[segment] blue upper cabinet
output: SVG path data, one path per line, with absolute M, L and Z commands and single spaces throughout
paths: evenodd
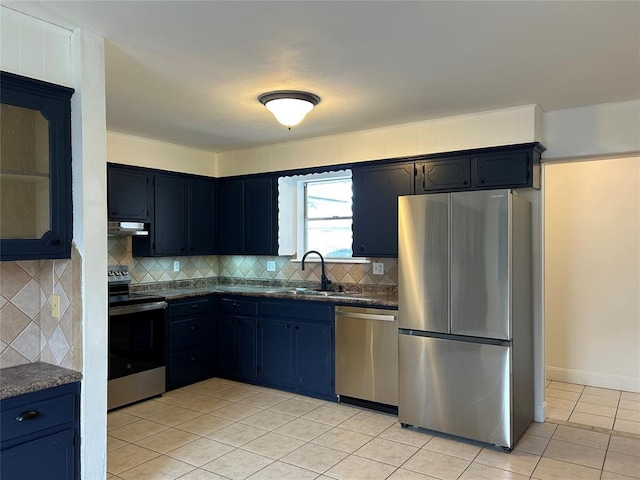
M 132 243 L 132 252 L 134 256 L 164 256 L 209 255 L 215 253 L 216 201 L 216 184 L 213 178 L 176 173 L 147 170 L 152 186 L 152 212 L 148 237 L 134 237 Z M 125 178 L 129 184 L 139 183 L 138 195 L 130 194 L 131 200 L 128 205 L 130 212 L 142 212 L 146 193 L 144 178 L 131 176 L 137 171 L 125 171 L 128 177 L 110 175 L 110 180 L 119 178 L 121 184 Z M 115 193 L 110 184 L 109 191 Z M 114 205 L 110 202 L 110 209 Z M 127 206 L 123 205 L 121 211 Z
M 151 220 L 151 215 L 153 200 L 152 175 L 146 169 L 122 165 L 108 164 L 107 175 L 108 218 L 112 221 L 131 221 L 147 223 Z
M 257 175 L 246 178 L 219 179 L 219 244 L 218 253 L 229 255 L 239 254 L 262 255 L 277 255 L 277 177 Z
M 72 234 L 71 147 L 71 117 L 70 100 L 75 90 L 5 72 L 0 72 L 0 189 L 2 193 L 0 203 L 0 260 L 28 260 L 52 258 L 70 258 Z
M 352 170 L 353 192 L 353 257 L 398 257 L 398 236 L 397 232 L 398 218 L 398 196 L 413 194 L 414 176 L 414 163 L 399 163 L 380 166 L 371 165 L 361 166 L 354 166 Z
M 540 188 L 540 160 L 544 147 L 538 143 L 523 144 L 488 148 L 450 154 L 439 154 L 428 158 L 416 159 L 417 173 L 415 187 L 415 193 L 419 194 L 424 193 L 451 191 L 476 190 L 498 188 L 521 188 L 525 187 Z

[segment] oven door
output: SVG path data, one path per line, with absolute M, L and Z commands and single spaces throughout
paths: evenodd
M 110 409 L 157 395 L 165 392 L 165 314 L 167 303 L 162 301 L 133 305 L 115 306 L 109 308 L 108 361 L 108 408 Z

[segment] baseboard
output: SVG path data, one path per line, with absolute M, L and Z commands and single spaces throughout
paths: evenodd
M 596 387 L 640 393 L 640 378 L 612 375 L 569 369 L 548 366 L 545 368 L 546 380 L 550 380 L 587 385 Z

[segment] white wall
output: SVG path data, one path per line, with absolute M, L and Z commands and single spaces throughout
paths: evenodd
M 578 161 L 545 165 L 545 241 L 545 267 L 546 367 L 547 378 L 604 387 L 640 392 L 640 156 L 631 156 L 624 158 Z
M 81 478 L 92 479 L 106 478 L 106 430 L 107 358 L 107 283 L 105 273 L 107 266 L 105 253 L 107 248 L 106 224 L 107 220 L 106 195 L 106 121 L 104 55 L 104 39 L 90 32 L 75 30 L 72 37 L 72 59 L 74 87 L 76 91 L 72 99 L 72 142 L 73 162 L 74 240 L 82 258 L 83 377 L 81 403 Z
M 548 148 L 543 157 L 548 159 L 553 158 L 579 157 L 636 152 L 640 151 L 640 99 L 632 101 L 595 105 L 585 107 L 547 112 L 543 116 L 543 144 Z
M 216 174 L 221 177 L 235 175 L 292 169 L 407 156 L 540 141 L 542 134 L 542 111 L 535 105 L 524 106 L 393 126 L 363 131 L 235 151 L 218 153 Z
M 177 145 L 109 131 L 107 135 L 107 161 L 115 163 L 123 164 L 209 176 L 215 176 L 216 153 Z
M 67 29 L 34 18 L 0 5 L 0 63 L 2 70 L 70 87 L 74 87 L 71 69 L 71 31 Z

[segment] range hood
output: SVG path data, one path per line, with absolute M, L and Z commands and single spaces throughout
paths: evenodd
M 108 224 L 108 236 L 148 236 L 148 229 L 144 223 L 134 222 L 114 222 L 110 221 Z

